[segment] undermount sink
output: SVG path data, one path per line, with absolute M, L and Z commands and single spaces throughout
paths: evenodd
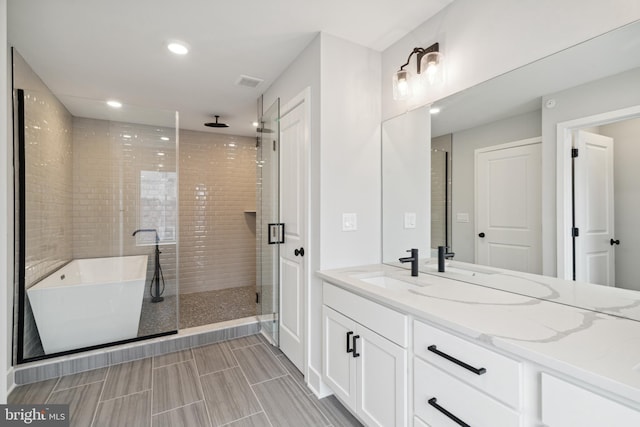
M 399 290 L 404 291 L 406 290 L 419 288 L 420 286 L 412 283 L 401 280 L 382 274 L 379 275 L 363 277 L 365 275 L 357 275 L 353 277 L 372 285 L 376 286 L 390 290 Z

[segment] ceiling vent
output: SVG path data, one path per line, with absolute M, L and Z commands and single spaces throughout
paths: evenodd
M 263 82 L 263 79 L 253 77 L 244 75 L 241 75 L 235 83 L 236 85 L 248 87 L 253 88 L 257 87 L 259 84 Z

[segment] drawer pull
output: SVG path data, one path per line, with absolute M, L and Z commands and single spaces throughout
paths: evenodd
M 430 405 L 459 425 L 463 427 L 470 427 L 470 425 L 466 423 L 441 406 L 437 403 L 437 399 L 434 397 L 428 400 L 428 404 Z
M 346 333 L 346 352 L 349 353 L 353 352 L 354 350 L 350 345 L 351 340 L 351 336 L 355 333 L 352 331 L 350 331 Z
M 352 349 L 353 353 L 353 357 L 356 358 L 360 356 L 360 353 L 357 352 L 357 339 L 361 338 L 360 337 L 359 335 L 355 335 L 354 337 L 353 335 L 353 347 Z
M 449 355 L 437 349 L 437 345 L 429 345 L 428 350 L 456 364 L 476 374 L 477 375 L 481 375 L 487 372 L 485 368 L 476 368 Z

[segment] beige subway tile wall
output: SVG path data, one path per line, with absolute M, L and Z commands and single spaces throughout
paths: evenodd
M 109 257 L 127 255 L 149 255 L 148 268 L 148 279 L 153 275 L 155 234 L 143 233 L 134 238 L 131 233 L 140 228 L 157 228 L 161 237 L 161 263 L 166 285 L 165 295 L 176 295 L 176 247 L 177 207 L 175 130 L 153 126 L 75 117 L 73 121 L 73 258 Z M 144 297 L 150 297 L 147 291 Z
M 25 165 L 26 203 L 25 218 L 27 225 L 26 230 L 25 285 L 27 289 L 54 270 L 70 260 L 72 256 L 72 242 L 70 238 L 72 227 L 71 209 L 72 203 L 72 142 L 71 138 L 72 116 L 58 100 L 50 94 L 42 92 L 25 91 Z
M 180 293 L 190 293 L 254 285 L 256 281 L 255 205 L 256 201 L 256 138 L 181 130 L 179 149 L 180 166 L 179 170 L 180 204 Z
M 50 93 L 41 91 L 25 90 L 24 95 L 25 121 L 25 218 L 27 226 L 25 232 L 25 289 L 29 288 L 69 261 L 72 256 L 72 242 L 71 238 L 72 222 L 71 212 L 72 206 L 72 175 L 71 171 L 72 157 L 72 116 L 60 102 Z M 26 357 L 39 354 L 41 350 L 40 342 L 33 315 L 31 305 L 25 303 L 23 353 Z M 17 338 L 17 327 L 14 331 L 14 338 Z

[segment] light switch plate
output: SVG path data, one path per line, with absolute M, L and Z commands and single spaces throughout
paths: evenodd
M 357 214 L 355 213 L 343 213 L 342 220 L 342 231 L 356 231 L 357 229 Z
M 416 227 L 416 213 L 412 212 L 405 212 L 404 215 L 404 228 L 407 229 L 415 229 Z
M 469 223 L 469 213 L 457 213 L 456 216 L 456 221 L 459 223 Z

